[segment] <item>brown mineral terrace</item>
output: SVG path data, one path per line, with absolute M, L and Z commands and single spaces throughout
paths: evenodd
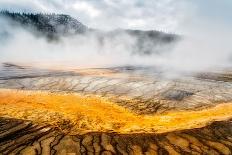
M 41 124 L 42 125 L 35 124 L 30 121 L 0 117 L 1 126 L 0 139 L 0 153 L 6 155 L 11 154 L 34 155 L 40 154 L 45 155 L 55 154 L 62 155 L 69 155 L 92 154 L 101 155 L 99 154 L 108 155 L 116 154 L 123 155 L 158 155 L 156 154 L 165 155 L 197 154 L 214 155 L 230 155 L 232 151 L 232 121 L 230 120 L 217 122 L 217 121 L 204 127 L 184 130 L 179 130 L 171 132 L 156 134 L 139 133 L 125 134 L 106 132 L 91 132 L 84 134 L 80 134 L 72 135 L 62 132 L 56 128 Z

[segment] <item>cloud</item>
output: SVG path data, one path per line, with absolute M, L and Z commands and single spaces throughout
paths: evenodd
M 78 12 L 83 12 L 87 14 L 88 14 L 89 17 L 93 18 L 101 15 L 102 12 L 91 5 L 90 5 L 86 2 L 76 2 L 73 6 L 74 9 Z
M 112 0 L 32 0 L 1 0 L 0 3 L 1 9 L 6 9 L 15 11 L 36 12 L 50 12 L 70 14 L 88 26 L 95 28 L 106 29 L 106 30 L 118 28 L 135 29 L 156 29 L 161 30 L 174 31 L 185 17 L 184 13 L 185 9 L 186 1 L 182 0 L 177 1 L 173 0 Z

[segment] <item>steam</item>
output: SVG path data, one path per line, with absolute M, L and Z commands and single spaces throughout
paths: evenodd
M 180 22 L 177 32 L 182 33 L 182 40 L 178 42 L 175 46 L 162 46 L 158 48 L 159 52 L 152 52 L 148 55 L 134 54 L 133 52 L 136 47 L 136 38 L 128 33 L 119 33 L 115 38 L 104 38 L 103 43 L 99 41 L 99 37 L 96 33 L 66 37 L 61 37 L 60 41 L 56 42 L 48 42 L 45 38 L 36 36 L 29 31 L 19 27 L 12 27 L 7 20 L 1 19 L 0 22 L 1 26 L 0 31 L 0 62 L 10 62 L 22 64 L 30 64 L 38 66 L 55 67 L 70 67 L 79 68 L 102 67 L 107 67 L 131 65 L 136 66 L 150 66 L 162 69 L 168 73 L 173 72 L 177 73 L 182 72 L 193 72 L 214 70 L 218 68 L 228 68 L 232 67 L 232 45 L 231 47 L 232 33 L 228 25 L 207 19 L 202 18 L 191 13 L 187 16 L 191 19 L 184 22 Z M 156 51 L 158 50 L 152 48 L 148 41 L 147 46 L 147 50 Z
M 167 57 L 171 65 L 178 70 L 191 71 L 205 71 L 221 69 L 230 68 L 232 67 L 232 47 L 231 43 L 232 37 L 232 32 L 230 29 L 229 25 L 215 21 L 212 21 L 208 19 L 194 16 L 196 17 L 187 24 L 185 24 L 180 28 L 185 35 L 185 37 Z
M 57 41 L 48 42 L 45 37 L 39 37 L 33 34 L 37 34 L 18 26 L 14 26 L 6 19 L 2 19 L 0 24 L 4 25 L 1 29 L 1 34 L 5 34 L 7 35 L 2 35 L 1 54 L 0 62 L 11 62 L 19 64 L 25 64 L 41 66 L 54 67 L 60 66 L 63 67 L 88 68 L 95 67 L 110 67 L 131 65 L 136 66 L 149 66 L 157 64 L 160 54 L 167 51 L 171 48 L 171 44 L 164 46 L 157 42 L 157 46 L 153 46 L 148 38 L 141 38 L 142 40 L 146 40 L 145 45 L 142 49 L 150 52 L 145 55 L 142 51 L 138 51 L 137 38 L 126 31 L 121 30 L 109 32 L 99 31 L 101 32 L 92 32 L 70 36 L 66 36 L 62 37 Z M 98 38 L 102 36 L 106 36 L 108 37 Z

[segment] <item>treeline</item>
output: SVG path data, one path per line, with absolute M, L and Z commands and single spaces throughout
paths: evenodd
M 56 32 L 56 30 L 54 26 L 49 22 L 49 18 L 44 18 L 49 16 L 53 16 L 56 14 L 51 14 L 33 13 L 25 13 L 13 12 L 5 11 L 5 10 L 0 12 L 1 15 L 12 20 L 13 22 L 21 24 L 26 26 L 30 26 L 37 29 L 38 30 L 47 33 L 52 33 Z
M 37 34 L 42 33 L 46 35 L 50 38 L 53 38 L 55 31 L 56 33 L 54 26 L 50 24 L 49 23 L 47 19 L 47 21 L 43 18 L 43 14 L 41 13 L 37 14 L 31 13 L 21 13 L 17 12 L 1 11 L 0 14 L 6 18 L 10 19 L 11 23 L 14 24 L 19 24 L 23 26 L 32 30 L 37 30 Z
M 37 14 L 44 15 L 57 15 L 54 13 L 32 13 L 20 12 L 16 12 L 5 10 L 1 10 L 0 13 L 2 15 L 17 16 L 21 15 L 25 16 L 32 15 L 30 16 L 35 15 L 39 15 Z
M 135 45 L 133 48 L 133 53 L 145 55 L 150 55 L 154 53 L 161 53 L 167 47 L 171 46 L 181 38 L 178 35 L 166 33 L 159 31 L 152 30 L 148 31 L 134 30 L 126 29 L 120 29 L 107 32 L 95 29 L 90 29 L 75 19 L 68 15 L 51 13 L 50 14 L 40 13 L 28 13 L 10 12 L 6 10 L 0 11 L 0 16 L 3 16 L 7 18 L 11 19 L 13 24 L 20 24 L 26 28 L 33 30 L 34 34 L 44 37 L 44 36 L 51 40 L 55 40 L 60 38 L 60 36 L 80 34 L 80 33 L 94 36 L 99 41 L 100 45 L 104 46 L 104 40 L 112 40 L 116 39 L 117 41 L 118 36 L 123 36 L 127 34 L 135 39 Z
M 85 30 L 85 26 L 75 19 L 69 16 L 69 15 L 50 13 L 28 13 L 22 12 L 24 13 L 16 12 L 10 12 L 6 10 L 2 10 L 1 12 L 0 10 L 0 16 L 2 16 L 11 20 L 11 23 L 15 24 L 19 24 L 25 27 L 33 30 L 37 30 L 37 33 L 40 34 L 47 35 L 47 37 L 52 38 L 56 37 L 58 35 L 63 34 L 61 35 L 68 34 L 71 29 L 73 33 L 77 33 Z

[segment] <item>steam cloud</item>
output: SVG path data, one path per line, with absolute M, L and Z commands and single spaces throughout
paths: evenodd
M 40 65 L 49 66 L 76 67 L 109 67 L 113 66 L 136 65 L 152 65 L 156 63 L 153 58 L 152 59 L 150 54 L 144 55 L 145 54 L 134 53 L 135 49 L 137 46 L 135 37 L 123 31 L 121 31 L 112 37 L 114 38 L 108 37 L 102 38 L 104 39 L 100 41 L 98 33 L 93 33 L 79 34 L 72 36 L 61 37 L 58 41 L 54 41 L 50 42 L 44 37 L 38 37 L 31 32 L 21 27 L 11 25 L 8 20 L 4 19 L 0 21 L 3 26 L 0 31 L 2 40 L 0 48 L 1 52 L 0 62 L 12 62 L 21 64 Z M 166 51 L 170 46 L 160 46 L 154 47 L 148 42 L 144 44 L 147 45 L 145 51 L 151 51 L 152 56 L 153 57 L 158 57 L 160 55 L 160 51 Z
M 60 42 L 49 42 L 45 39 L 36 37 L 29 32 L 21 28 L 15 28 L 8 25 L 6 20 L 0 20 L 2 26 L 0 29 L 1 38 L 0 39 L 0 62 L 14 62 L 18 63 L 51 66 L 82 67 L 98 67 L 119 66 L 128 65 L 157 66 L 166 70 L 175 72 L 184 71 L 203 71 L 211 69 L 231 67 L 232 49 L 230 41 L 232 40 L 232 34 L 229 27 L 226 25 L 216 23 L 204 18 L 200 18 L 191 12 L 188 17 L 194 20 L 189 20 L 185 23 L 181 21 L 178 28 L 183 35 L 183 39 L 172 49 L 169 47 L 162 47 L 163 52 L 157 53 L 159 54 L 154 53 L 150 55 L 136 55 L 131 54 L 135 45 L 135 38 L 134 38 L 126 33 L 119 34 L 115 40 L 104 40 L 104 46 L 101 45 L 96 35 L 78 35 L 70 37 L 63 37 Z M 11 33 L 9 37 L 3 34 L 7 32 Z M 147 49 L 152 48 L 148 46 Z

